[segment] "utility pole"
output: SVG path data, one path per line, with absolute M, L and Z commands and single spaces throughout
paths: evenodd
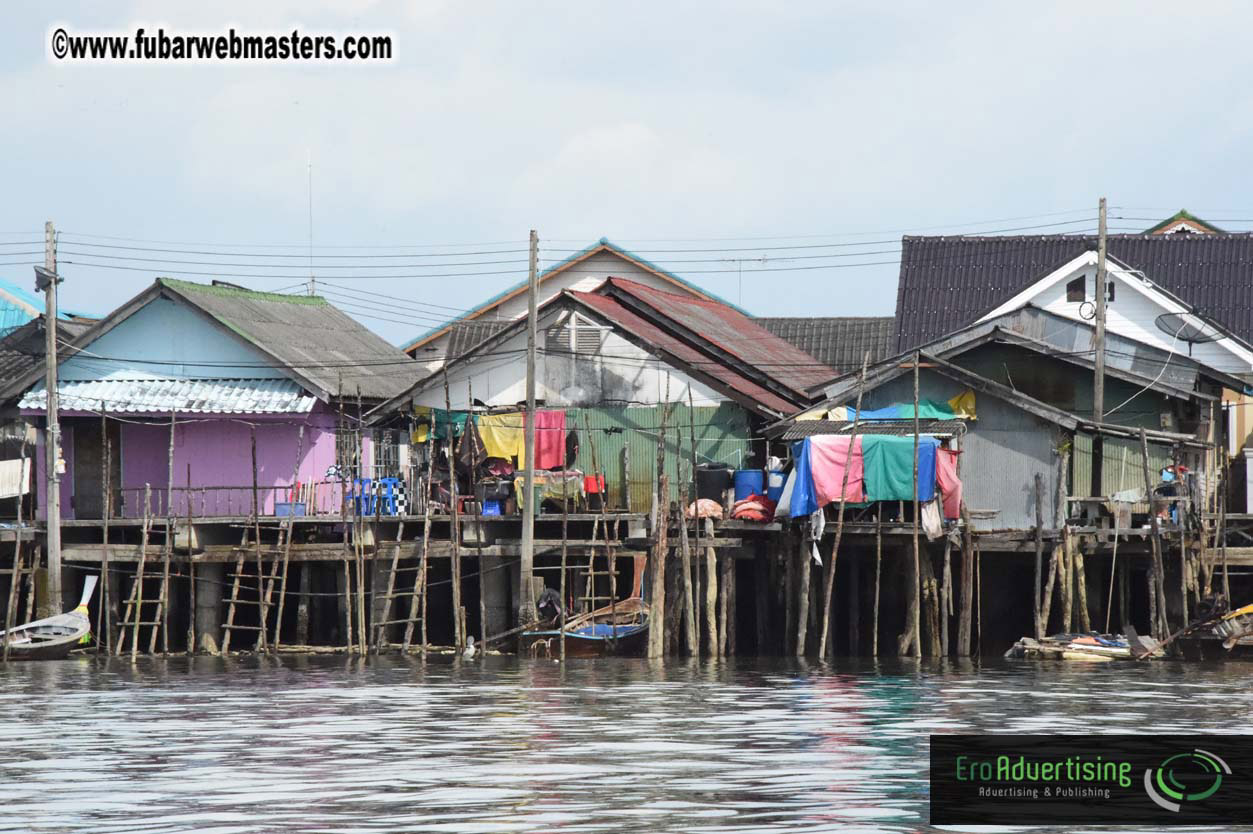
M 316 282 L 314 273 L 313 252 L 313 213 L 312 190 L 312 159 L 310 150 L 308 155 L 307 172 L 308 218 L 308 243 L 309 277 L 307 288 L 307 296 L 316 296 Z
M 519 599 L 519 625 L 531 623 L 536 617 L 533 594 L 534 554 L 534 515 L 536 511 L 534 492 L 534 467 L 536 440 L 536 393 L 535 389 L 537 326 L 538 262 L 538 239 L 536 230 L 531 230 L 529 238 L 530 249 L 529 264 L 526 387 L 526 395 L 524 455 L 524 511 L 520 570 L 521 584 Z
M 57 285 L 61 280 L 56 273 L 56 235 L 52 220 L 45 223 L 45 259 L 44 272 L 36 271 L 36 290 L 44 290 L 46 298 L 45 326 L 46 348 L 46 432 L 45 449 L 47 506 L 46 511 L 46 534 L 48 574 L 48 598 L 49 614 L 57 614 L 62 610 L 61 587 L 61 534 L 60 501 L 60 438 L 57 384 L 58 371 L 57 358 Z
M 1102 422 L 1104 413 L 1105 347 L 1106 304 L 1108 295 L 1106 262 L 1107 246 L 1107 220 L 1106 197 L 1101 197 L 1099 201 L 1099 212 L 1094 341 L 1095 354 L 1094 359 L 1094 393 L 1093 414 L 1095 422 Z

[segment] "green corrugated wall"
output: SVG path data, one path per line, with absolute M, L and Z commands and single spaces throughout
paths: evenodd
M 626 479 L 629 484 L 629 507 L 636 512 L 649 512 L 656 480 L 657 446 L 661 431 L 663 407 L 623 407 L 567 409 L 567 427 L 579 431 L 579 450 L 576 467 L 589 474 L 598 468 L 605 474 L 611 507 L 627 507 L 623 492 L 623 450 L 626 450 Z M 666 421 L 666 467 L 673 495 L 677 496 L 680 477 L 690 478 L 692 442 L 691 435 L 694 424 L 698 463 L 724 463 L 736 469 L 751 452 L 750 430 L 746 412 L 736 404 L 723 404 L 715 407 L 672 406 Z
M 1139 440 L 1106 436 L 1103 440 L 1101 497 L 1108 497 L 1120 491 L 1131 489 L 1144 489 L 1143 457 Z M 1092 475 L 1093 449 L 1093 435 L 1085 433 L 1076 433 L 1073 460 L 1072 495 L 1085 496 L 1090 490 Z M 1171 446 L 1148 443 L 1150 475 L 1156 481 L 1161 470 L 1173 463 Z M 1147 505 L 1137 505 L 1135 512 L 1147 512 Z

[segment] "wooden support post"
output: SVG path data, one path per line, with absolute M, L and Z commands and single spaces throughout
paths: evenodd
M 946 537 L 944 548 L 944 558 L 940 589 L 940 642 L 941 647 L 940 657 L 949 655 L 951 645 L 949 637 L 951 609 L 951 549 L 951 543 Z
M 1051 616 L 1052 602 L 1054 586 L 1062 573 L 1062 546 L 1060 542 L 1054 544 L 1050 562 L 1047 572 L 1047 577 L 1044 590 L 1041 614 L 1041 627 L 1047 635 Z M 1064 617 L 1060 630 L 1065 631 L 1067 627 Z
M 699 639 L 694 604 L 694 594 L 692 578 L 692 561 L 690 549 L 686 515 L 686 509 L 688 505 L 688 497 L 687 484 L 680 486 L 680 567 L 682 575 L 682 608 L 685 644 L 689 655 L 694 657 L 699 655 Z M 698 518 L 696 524 L 700 523 Z
M 822 620 L 818 650 L 819 657 L 827 656 L 828 642 L 831 638 L 831 611 L 835 576 L 839 549 L 842 539 L 846 499 L 854 448 L 857 441 L 862 402 L 870 353 L 864 355 L 861 373 L 858 383 L 854 419 L 845 459 L 839 506 L 837 512 L 837 523 L 833 547 L 825 569 Z
M 854 558 L 849 563 L 849 576 L 848 635 L 848 654 L 853 657 L 860 656 L 860 568 L 858 559 Z M 836 653 L 833 646 L 832 654 Z
M 759 541 L 754 549 L 753 565 L 754 569 L 755 625 L 756 651 L 758 656 L 766 656 L 770 636 L 769 619 L 770 615 L 769 608 L 770 574 L 767 551 L 763 543 Z M 698 655 L 698 642 L 694 642 L 693 656 Z M 692 634 L 695 635 L 694 622 Z
M 881 506 L 876 516 L 875 531 L 875 568 L 872 625 L 872 656 L 877 658 L 879 653 L 878 647 L 879 641 L 879 623 L 881 588 L 882 546 L 882 531 Z
M 1158 610 L 1158 620 L 1153 624 L 1163 639 L 1170 631 L 1164 589 L 1164 563 L 1162 555 L 1161 533 L 1153 496 L 1154 483 L 1150 473 L 1146 430 L 1142 426 L 1140 433 L 1143 473 L 1146 497 L 1149 507 L 1152 553 L 1155 584 L 1155 593 Z
M 668 546 L 669 506 L 669 480 L 663 468 L 660 473 L 658 487 L 658 508 L 653 551 L 653 569 L 650 585 L 650 607 L 647 651 L 649 659 L 662 657 L 664 643 L 665 585 L 665 563 Z
M 111 584 L 110 579 L 109 546 L 112 493 L 110 468 L 111 464 L 111 445 L 108 438 L 107 421 L 105 402 L 101 400 L 101 432 L 102 452 L 101 472 L 102 494 L 101 502 L 102 510 L 102 548 L 100 614 L 97 627 L 97 651 L 103 646 L 106 656 L 113 643 L 110 599 Z M 20 549 L 20 532 L 22 528 L 22 507 L 25 494 L 19 493 L 17 505 L 19 535 L 16 541 Z M 26 444 L 24 435 L 21 448 L 22 459 L 21 470 L 25 474 L 25 456 Z
M 1078 542 L 1071 535 L 1071 550 L 1077 597 L 1078 623 L 1081 632 L 1091 632 L 1090 613 L 1088 607 L 1085 566 L 1083 554 Z
M 1118 526 L 1118 513 L 1115 511 L 1113 525 L 1113 542 L 1105 623 L 1104 632 L 1110 634 L 1114 593 L 1117 571 L 1117 559 L 1120 534 Z M 1125 609 L 1121 609 L 1120 612 L 1125 622 L 1126 618 Z
M 290 493 L 288 515 L 284 531 L 282 563 L 279 584 L 278 606 L 275 623 L 273 644 L 276 652 L 281 647 L 281 632 L 284 613 L 291 550 L 296 524 L 295 505 L 299 498 L 296 492 L 296 485 L 299 479 L 300 464 L 303 456 L 304 424 L 298 428 L 297 448 Z M 381 618 L 385 621 L 391 618 L 385 615 Z M 390 611 L 390 596 L 387 603 Z
M 1071 549 L 1072 540 L 1068 528 L 1063 528 L 1061 532 L 1061 551 L 1062 557 L 1059 589 L 1061 593 L 1063 616 L 1063 627 L 1066 632 L 1070 633 L 1074 631 L 1074 610 L 1073 606 L 1074 586 L 1074 570 Z
M 252 425 L 250 429 L 252 483 L 252 519 L 257 577 L 260 628 L 258 632 L 258 651 L 264 651 L 268 649 L 266 638 L 266 624 L 268 620 L 268 607 L 264 598 L 263 587 L 265 574 L 263 564 L 259 516 L 260 510 L 256 437 L 256 426 Z
M 359 654 L 367 654 L 369 637 L 366 620 L 366 592 L 365 571 L 364 518 L 358 514 L 359 523 L 356 531 L 358 535 L 354 536 L 354 550 L 357 585 L 357 632 L 359 643 Z M 358 457 L 358 471 L 363 470 L 362 464 L 364 412 L 361 390 L 358 384 L 356 395 L 357 404 L 355 449 Z
M 430 498 L 433 476 L 435 451 L 434 440 L 436 431 L 433 419 L 427 433 L 427 471 L 422 499 L 423 515 L 423 532 L 419 566 L 404 631 L 402 650 L 408 652 L 413 637 L 415 620 L 420 617 L 421 627 L 420 634 L 422 655 L 425 659 L 427 652 L 427 600 L 428 554 L 431 526 Z
M 810 603 L 810 591 L 812 568 L 810 562 L 810 555 L 805 535 L 798 536 L 799 546 L 796 555 L 798 576 L 797 587 L 796 618 L 796 636 L 795 657 L 805 657 Z
M 561 533 L 559 592 L 560 598 L 560 608 L 557 625 L 559 633 L 559 659 L 564 663 L 566 659 L 567 583 L 568 555 L 568 508 L 567 481 L 563 476 L 562 487 L 562 510 Z M 482 579 L 480 575 L 480 585 L 482 588 Z
M 714 547 L 708 545 L 705 550 L 704 571 L 705 595 L 705 614 L 707 649 L 709 656 L 716 656 L 719 643 L 719 634 L 717 624 L 716 608 L 717 604 L 717 582 L 716 551 Z M 714 537 L 713 520 L 704 518 L 705 535 L 711 542 Z
M 796 560 L 794 552 L 796 534 L 789 528 L 784 537 L 782 552 L 782 560 L 784 572 L 783 597 L 784 619 L 782 639 L 782 648 L 785 655 L 793 645 L 793 624 L 796 594 L 797 578 Z
M 972 650 L 972 612 L 974 589 L 974 549 L 972 524 L 968 509 L 963 500 L 960 509 L 963 527 L 961 558 L 961 587 L 958 625 L 957 652 L 959 656 L 970 657 Z
M 724 554 L 720 559 L 719 572 L 719 592 L 718 613 L 719 625 L 718 629 L 719 641 L 717 655 L 721 657 L 727 656 L 728 644 L 728 634 L 732 626 L 729 618 L 731 587 L 732 582 L 731 573 L 732 569 L 731 558 Z
M 460 513 L 457 486 L 454 435 L 451 419 L 451 408 L 447 362 L 443 369 L 443 378 L 446 410 L 450 415 L 446 433 L 447 451 L 450 475 L 450 492 L 452 500 L 450 533 L 452 548 L 452 555 L 450 564 L 452 597 L 452 607 L 455 647 L 459 653 L 465 648 L 465 639 L 459 614 L 462 604 L 460 537 Z M 533 494 L 527 494 L 525 498 L 525 512 L 529 515 L 536 511 Z M 529 471 L 533 466 L 533 461 L 527 460 L 526 464 Z
M 138 646 L 140 625 L 143 619 L 143 567 L 148 545 L 151 522 L 151 485 L 146 483 L 144 494 L 144 505 L 141 538 L 141 552 L 139 566 L 137 570 L 133 595 L 135 606 L 127 611 L 133 617 L 131 653 L 132 662 L 136 659 Z
M 186 637 L 187 647 L 187 654 L 191 655 L 196 653 L 196 619 L 197 615 L 196 572 L 196 565 L 193 559 L 193 550 L 192 543 L 193 535 L 192 516 L 193 510 L 191 492 L 191 465 L 189 461 L 186 465 L 186 487 L 185 498 L 187 505 L 187 531 L 189 606 L 188 628 Z
M 162 654 L 169 654 L 168 634 L 169 630 L 170 562 L 173 555 L 173 544 L 174 532 L 172 496 L 174 473 L 174 458 L 176 423 L 176 413 L 171 411 L 170 417 L 167 467 L 167 485 L 165 501 L 165 539 L 163 549 L 163 571 L 159 609 L 159 619 L 161 623 Z M 102 507 L 105 502 L 102 496 Z
M 919 486 L 919 447 L 920 443 L 919 406 L 919 374 L 920 352 L 915 351 L 913 366 L 913 405 L 914 427 L 913 478 L 913 528 L 912 532 L 913 556 L 912 597 L 910 603 L 909 622 L 912 627 L 911 638 L 915 657 L 922 657 L 921 634 L 921 604 L 922 584 L 920 562 L 920 550 L 919 527 L 920 519 Z
M 1035 493 L 1034 497 L 1035 511 L 1035 555 L 1033 589 L 1033 611 L 1034 633 L 1037 640 L 1042 639 L 1044 635 L 1044 626 L 1041 622 L 1041 591 L 1043 556 L 1043 495 L 1045 487 L 1043 475 L 1037 472 L 1034 477 L 1034 483 Z
M 939 596 L 934 567 L 930 554 L 923 553 L 920 561 L 927 628 L 927 656 L 938 657 L 942 655 Z

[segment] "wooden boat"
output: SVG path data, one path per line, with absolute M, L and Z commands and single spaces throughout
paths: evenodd
M 641 654 L 646 643 L 649 609 L 647 604 L 639 597 L 631 597 L 567 620 L 563 625 L 549 629 L 531 630 L 523 633 L 520 642 L 520 651 L 538 656 L 559 656 L 561 632 L 565 632 L 567 656 L 590 657 L 611 655 L 628 656 Z
M 628 597 L 610 605 L 566 619 L 559 614 L 548 628 L 531 629 L 523 632 L 519 640 L 519 652 L 536 656 L 558 657 L 560 653 L 560 639 L 564 631 L 567 656 L 590 657 L 612 655 L 627 656 L 643 654 L 648 630 L 649 606 L 642 598 L 642 581 L 646 560 L 645 556 L 636 556 L 631 593 Z
M 79 605 L 71 611 L 15 627 L 8 631 L 0 631 L 0 651 L 7 649 L 7 658 L 15 660 L 37 660 L 62 659 L 90 633 L 90 621 L 87 607 L 97 583 L 97 576 L 88 576 L 85 581 L 83 592 Z

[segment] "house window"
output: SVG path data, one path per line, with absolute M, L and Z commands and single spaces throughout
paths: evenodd
M 1113 302 L 1115 299 L 1115 292 L 1116 284 L 1112 280 L 1107 283 L 1108 292 L 1107 299 L 1108 302 Z
M 1067 302 L 1082 302 L 1085 300 L 1086 286 L 1086 277 L 1082 275 L 1066 284 L 1066 298 Z
M 374 470 L 381 476 L 395 476 L 399 474 L 400 468 L 400 432 L 390 429 L 374 430 L 373 441 Z

